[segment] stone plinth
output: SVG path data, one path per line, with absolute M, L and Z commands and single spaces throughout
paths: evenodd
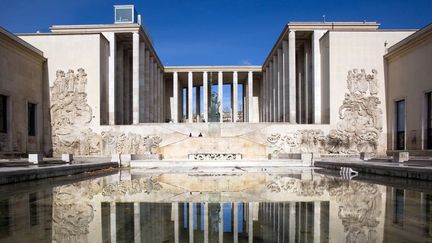
M 362 152 L 360 154 L 360 159 L 364 161 L 367 161 L 372 159 L 375 155 L 374 153 Z
M 61 159 L 61 160 L 65 162 L 70 163 L 73 161 L 73 155 L 71 154 L 62 154 Z
M 409 160 L 409 152 L 395 152 L 393 155 L 393 162 L 397 163 L 401 163 L 405 162 Z
M 135 154 L 131 155 L 131 160 L 162 160 L 162 155 L 160 154 Z
M 242 155 L 237 153 L 196 153 L 194 154 L 189 154 L 188 157 L 189 160 L 199 160 L 203 161 L 208 160 L 212 161 L 217 160 L 240 160 L 242 159 Z
M 38 163 L 43 161 L 43 157 L 42 154 L 29 154 L 28 157 L 28 162 L 34 164 L 38 164 Z

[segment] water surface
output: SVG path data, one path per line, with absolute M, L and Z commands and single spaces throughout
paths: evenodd
M 179 171 L 147 170 L 116 170 L 49 179 L 0 187 L 0 242 L 432 242 L 432 184 L 427 182 L 362 175 L 351 180 L 343 179 L 330 171 L 295 168 L 281 170 L 254 168 L 210 169 L 190 168 Z

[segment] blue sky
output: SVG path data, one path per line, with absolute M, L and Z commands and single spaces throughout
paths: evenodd
M 4 0 L 1 4 L 0 25 L 15 33 L 35 32 L 36 31 L 47 32 L 49 26 L 57 24 L 82 24 L 113 23 L 113 4 L 135 4 L 138 12 L 142 14 L 144 22 L 149 30 L 160 58 L 165 65 L 235 65 L 244 64 L 261 65 L 286 23 L 290 21 L 322 21 L 322 15 L 326 15 L 326 21 L 379 21 L 383 29 L 410 29 L 421 28 L 432 21 L 432 0 L 354 1 L 345 0 L 337 1 L 237 0 L 184 0 L 122 1 L 100 0 L 89 1 L 81 0 L 66 1 L 42 0 L 18 0 L 12 1 Z

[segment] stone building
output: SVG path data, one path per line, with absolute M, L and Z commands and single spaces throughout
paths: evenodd
M 48 61 L 46 67 L 50 93 L 52 147 L 54 154 L 69 153 L 95 156 L 115 153 L 130 154 L 160 154 L 166 159 L 186 159 L 199 153 L 226 156 L 239 155 L 245 159 L 265 159 L 287 153 L 311 152 L 324 154 L 331 153 L 356 154 L 360 152 L 386 153 L 386 116 L 383 56 L 388 48 L 414 32 L 410 30 L 381 30 L 377 22 L 290 22 L 285 27 L 262 66 L 164 66 L 153 47 L 153 41 L 132 5 L 115 7 L 115 24 L 89 25 L 53 25 L 50 33 L 18 34 L 20 38 L 42 50 Z
M 43 150 L 43 146 L 49 144 L 49 135 L 47 127 L 49 124 L 49 112 L 46 106 L 48 100 L 46 99 L 48 84 L 45 78 L 45 64 L 46 60 L 41 51 L 11 33 L 0 27 L 0 135 L 0 156 L 5 155 L 9 155 L 13 156 L 29 152 L 38 152 Z
M 388 150 L 408 150 L 410 153 L 420 155 L 432 154 L 432 72 L 430 65 L 432 62 L 432 23 L 391 47 L 385 57 L 388 117 L 387 121 L 388 127 Z

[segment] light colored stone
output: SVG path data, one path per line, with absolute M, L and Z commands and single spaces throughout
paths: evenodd
M 28 154 L 28 161 L 29 163 L 38 164 L 41 162 L 43 162 L 43 158 L 42 154 Z
M 361 152 L 360 155 L 360 159 L 366 161 L 371 160 L 375 155 L 374 153 L 366 152 Z
M 301 153 L 301 157 L 302 163 L 308 165 L 312 165 L 313 161 L 313 157 L 312 153 Z
M 62 154 L 62 158 L 61 156 L 62 161 L 69 163 L 73 161 L 73 155 L 71 154 Z
M 393 162 L 397 163 L 401 163 L 409 161 L 409 152 L 394 152 L 393 155 Z

